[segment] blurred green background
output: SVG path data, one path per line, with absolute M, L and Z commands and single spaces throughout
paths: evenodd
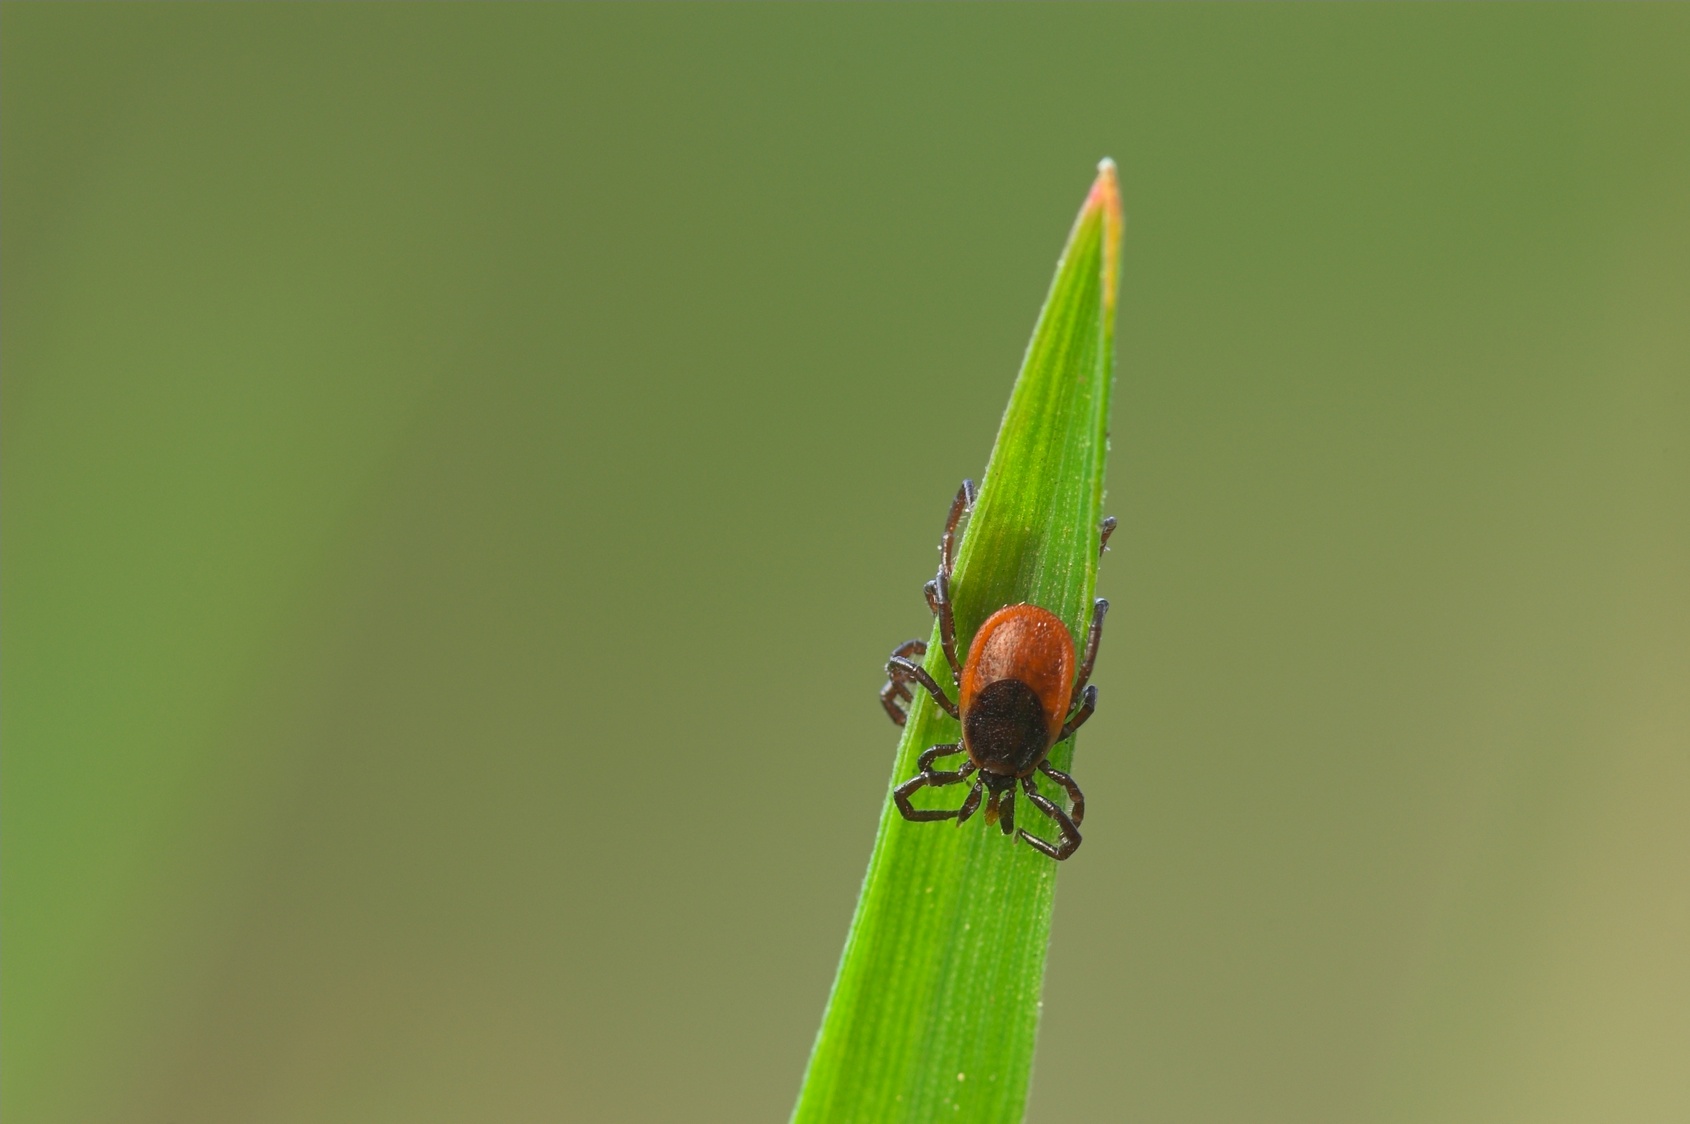
M 1115 603 L 1076 769 L 1091 801 L 1085 848 L 1062 872 L 1032 1121 L 1683 1121 L 1690 1113 L 1690 7 L 122 7 L 6 4 L 0 50 L 4 410 L 3 1115 L 12 1122 L 783 1120 L 795 1094 L 864 869 L 896 739 L 874 698 L 890 646 L 930 627 L 920 591 L 956 481 L 980 471 L 1062 239 L 1102 154 L 1120 161 L 1128 210 L 1109 507 L 1123 522 L 1098 586 Z

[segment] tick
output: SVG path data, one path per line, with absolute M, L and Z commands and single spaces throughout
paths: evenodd
M 969 820 L 986 796 L 985 819 L 1007 836 L 1017 834 L 1014 818 L 1015 787 L 1056 825 L 1060 841 L 1054 844 L 1020 829 L 1019 838 L 1050 858 L 1064 861 L 1080 847 L 1085 797 L 1072 777 L 1049 764 L 1050 748 L 1073 734 L 1094 712 L 1098 690 L 1087 684 L 1095 661 L 1108 601 L 1096 599 L 1084 651 L 1076 672 L 1075 644 L 1062 620 L 1044 608 L 1026 603 L 1001 607 L 984 621 L 970 643 L 966 660 L 959 663 L 950 590 L 957 526 L 977 500 L 974 483 L 965 479 L 953 503 L 940 543 L 939 574 L 924 587 L 928 605 L 939 621 L 941 643 L 958 696 L 955 703 L 914 658 L 926 655 L 927 642 L 911 639 L 895 649 L 887 665 L 888 683 L 881 689 L 881 702 L 896 725 L 904 726 L 908 714 L 899 704 L 913 702 L 910 683 L 920 684 L 962 727 L 962 742 L 933 745 L 918 757 L 918 774 L 893 790 L 894 802 L 905 819 L 912 821 Z M 976 781 L 958 809 L 915 809 L 909 798 L 918 788 L 961 784 L 977 773 Z M 1072 805 L 1071 815 L 1038 792 L 1033 773 L 1041 771 L 1066 790 Z M 955 771 L 934 769 L 937 759 L 965 752 L 968 759 Z M 1108 517 L 1100 523 L 1100 555 L 1116 523 Z

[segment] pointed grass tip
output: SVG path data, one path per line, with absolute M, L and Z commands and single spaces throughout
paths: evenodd
M 1116 302 L 1121 231 L 1123 223 L 1123 213 L 1116 164 L 1111 158 L 1105 157 L 1099 163 L 1096 177 L 1081 212 L 1081 221 L 1093 210 L 1100 212 L 1102 224 L 1102 266 L 1105 308 L 1112 314 Z

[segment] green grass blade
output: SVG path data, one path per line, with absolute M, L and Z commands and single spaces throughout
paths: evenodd
M 968 824 L 905 822 L 888 797 L 850 933 L 793 1118 L 797 1123 L 926 1120 L 1019 1121 L 1027 1098 L 1058 864 L 974 818 Z M 953 591 L 960 650 L 987 616 L 1007 603 L 1033 602 L 1061 616 L 1076 639 L 1084 638 L 1095 582 L 1113 356 L 1113 330 L 1121 214 L 1114 166 L 1106 160 L 1069 236 L 1011 396 L 957 561 Z M 913 775 L 924 747 L 959 739 L 958 725 L 919 691 L 896 756 L 893 785 Z M 950 682 L 935 627 L 925 666 L 941 683 Z M 1054 839 L 1051 827 L 1023 800 L 1017 809 L 1019 823 Z M 1066 770 L 1074 753 L 1071 740 L 1052 751 L 1053 763 Z M 929 807 L 962 797 L 962 789 L 923 794 Z M 933 496 L 936 537 L 950 495 Z M 1063 794 L 1041 777 L 1041 791 L 1060 803 Z

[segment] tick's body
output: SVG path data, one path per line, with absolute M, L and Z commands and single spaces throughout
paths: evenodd
M 965 480 L 951 511 L 941 543 L 939 576 L 925 588 L 930 607 L 939 618 L 941 641 L 959 697 L 955 705 L 924 668 L 909 658 L 926 654 L 926 642 L 910 640 L 893 652 L 881 701 L 894 722 L 903 726 L 907 716 L 898 703 L 914 701 L 908 684 L 921 684 L 944 710 L 961 721 L 963 742 L 931 746 L 919 758 L 919 773 L 893 791 L 899 812 L 908 820 L 968 819 L 979 807 L 984 789 L 990 792 L 985 815 L 988 823 L 1000 823 L 1004 835 L 1014 834 L 1015 787 L 1057 824 L 1061 840 L 1055 845 L 1021 830 L 1018 837 L 1054 859 L 1067 859 L 1081 843 L 1078 827 L 1084 816 L 1084 798 L 1073 778 L 1049 765 L 1048 755 L 1054 744 L 1071 735 L 1093 712 L 1097 689 L 1086 685 L 1094 662 L 1107 601 L 1096 600 L 1083 661 L 1075 675 L 1075 646 L 1061 619 L 1037 605 L 1019 604 L 1000 608 L 983 623 L 970 643 L 967 660 L 959 665 L 949 588 L 957 523 L 974 502 L 973 484 Z M 976 772 L 979 776 L 960 809 L 915 809 L 909 798 L 917 789 L 961 783 Z M 1066 789 L 1072 804 L 1071 815 L 1039 793 L 1032 777 L 1041 770 Z M 955 771 L 933 770 L 935 759 L 965 751 L 969 760 Z M 1100 525 L 1100 553 L 1115 525 L 1108 518 Z M 1069 714 L 1076 691 L 1081 693 L 1079 706 Z
M 1018 778 L 1031 775 L 1059 734 L 1072 691 L 1074 649 L 1066 627 L 1051 613 L 1034 605 L 1022 604 L 999 609 L 978 630 L 963 666 L 959 694 L 964 747 L 975 766 L 986 773 Z

